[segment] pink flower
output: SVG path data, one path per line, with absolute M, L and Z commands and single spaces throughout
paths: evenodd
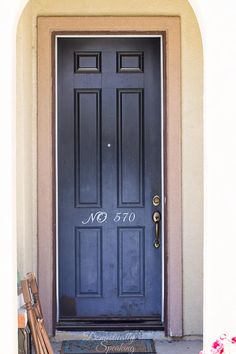
M 224 347 L 223 343 L 219 340 L 216 340 L 212 345 L 211 349 L 211 353 L 214 354 L 223 354 L 224 352 Z
M 227 338 L 227 335 L 225 334 L 221 334 L 220 339 L 221 340 L 223 340 Z
M 225 354 L 224 347 L 225 344 L 227 346 L 229 343 L 234 344 L 236 345 L 236 336 L 231 338 L 229 337 L 225 334 L 221 334 L 221 335 L 216 341 L 215 340 L 211 346 L 210 353 L 212 354 Z M 205 354 L 209 353 L 208 351 L 203 350 L 198 354 Z

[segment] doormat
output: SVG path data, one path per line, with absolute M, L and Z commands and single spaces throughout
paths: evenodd
M 131 354 L 156 353 L 154 344 L 153 340 L 147 339 L 131 339 L 127 340 L 69 340 L 63 341 L 62 345 L 61 354 Z

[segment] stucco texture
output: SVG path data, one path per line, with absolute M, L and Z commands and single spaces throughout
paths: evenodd
M 36 76 L 37 60 L 37 49 L 36 24 L 37 16 L 64 16 L 68 15 L 79 16 L 88 15 L 98 16 L 105 15 L 122 16 L 177 15 L 181 17 L 181 48 L 182 70 L 182 152 L 183 222 L 183 319 L 185 335 L 197 335 L 202 334 L 203 252 L 202 248 L 203 230 L 203 158 L 202 99 L 202 79 L 203 71 L 201 38 L 197 22 L 191 7 L 186 0 L 120 0 L 119 2 L 108 0 L 36 0 L 29 2 L 25 8 L 18 25 L 17 40 L 17 226 L 18 248 L 18 269 L 21 275 L 29 271 L 37 271 L 37 127 L 37 113 L 36 109 L 37 97 L 37 80 Z

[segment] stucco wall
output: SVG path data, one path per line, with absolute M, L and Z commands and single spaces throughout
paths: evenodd
M 194 14 L 187 1 L 183 0 L 151 0 L 147 1 L 139 0 L 113 2 L 108 0 L 50 0 L 38 0 L 29 2 L 21 18 L 18 29 L 17 42 L 17 159 L 17 174 L 18 178 L 17 193 L 17 221 L 18 243 L 18 267 L 21 274 L 32 269 L 36 271 L 37 249 L 37 239 L 36 231 L 37 227 L 36 202 L 36 147 L 37 143 L 36 88 L 36 18 L 40 15 L 143 15 L 181 15 L 182 45 L 182 106 L 183 118 L 182 122 L 183 142 L 182 148 L 183 168 L 183 263 L 184 275 L 183 279 L 184 293 L 183 301 L 184 307 L 184 335 L 202 334 L 202 261 L 203 210 L 202 159 L 202 51 L 200 35 Z
M 235 157 L 236 147 L 236 141 L 235 137 L 236 127 L 235 83 L 236 79 L 236 46 L 231 44 L 235 41 L 236 25 L 235 19 L 236 13 L 236 4 L 234 0 L 225 0 L 223 6 L 221 1 L 190 0 L 198 16 L 204 43 L 204 345 L 207 350 L 211 343 L 224 332 L 229 336 L 235 336 L 236 332 L 236 290 L 235 253 L 236 247 L 235 216 L 236 182 L 236 161 Z
M 35 88 L 35 79 L 33 82 L 33 67 L 35 63 L 32 56 L 32 25 L 31 10 L 33 6 L 29 3 L 24 12 L 24 16 L 22 16 L 18 25 L 17 48 L 17 112 L 16 129 L 17 133 L 16 137 L 17 151 L 17 213 L 18 269 L 22 277 L 29 270 L 36 271 L 37 264 L 36 211 L 36 112 L 34 108 L 35 102 L 32 92 Z

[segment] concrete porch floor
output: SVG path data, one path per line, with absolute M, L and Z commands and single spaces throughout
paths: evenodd
M 104 340 L 115 339 L 119 340 L 136 339 L 153 339 L 154 341 L 157 354 L 199 354 L 199 353 L 203 346 L 201 337 L 185 337 L 179 340 L 175 340 L 168 338 L 164 336 L 163 332 L 155 331 L 133 331 L 111 332 L 98 331 L 94 332 L 90 331 L 91 332 L 57 332 L 55 337 L 51 339 L 54 351 L 54 354 L 60 354 L 61 345 L 63 340 L 75 340 L 80 339 L 87 340 L 91 339 L 98 340 Z

